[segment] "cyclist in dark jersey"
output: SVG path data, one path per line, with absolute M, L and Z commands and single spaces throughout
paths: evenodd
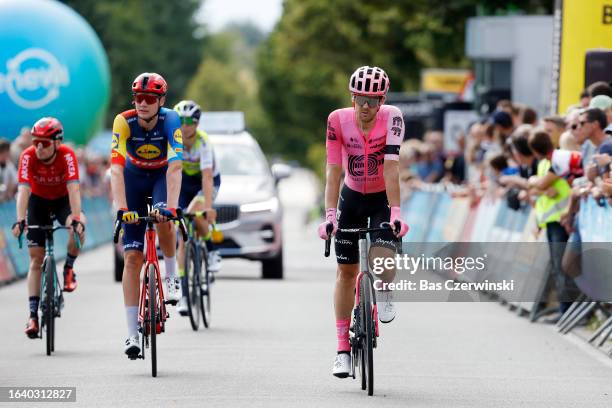
M 154 209 L 153 214 L 159 222 L 157 228 L 159 243 L 163 253 L 166 272 L 166 300 L 177 302 L 180 297 L 180 282 L 176 273 L 177 268 L 175 259 L 176 237 L 174 225 L 166 219 L 176 214 L 181 183 L 182 163 L 182 139 L 178 115 L 173 111 L 163 107 L 167 90 L 167 84 L 163 77 L 155 73 L 142 73 L 133 81 L 132 88 L 135 108 L 117 115 L 114 121 L 111 158 L 111 183 L 113 198 L 117 207 L 123 211 L 123 242 L 125 263 L 123 277 L 124 297 L 128 327 L 128 338 L 125 343 L 125 353 L 129 356 L 139 355 L 140 345 L 138 334 L 138 315 L 140 272 L 144 259 L 143 250 L 146 224 L 137 222 L 137 215 L 147 215 L 146 198 L 152 196 Z

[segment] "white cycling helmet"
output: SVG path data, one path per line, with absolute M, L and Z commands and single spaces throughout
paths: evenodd
M 191 100 L 183 100 L 174 106 L 174 110 L 178 113 L 179 117 L 191 118 L 195 121 L 198 122 L 200 118 L 201 114 L 201 109 L 199 105 L 195 102 Z

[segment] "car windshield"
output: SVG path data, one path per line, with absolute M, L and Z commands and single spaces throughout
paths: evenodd
M 235 144 L 214 143 L 214 148 L 216 160 L 220 172 L 223 176 L 228 175 L 237 175 L 260 176 L 269 174 L 267 162 L 259 150 L 254 146 Z

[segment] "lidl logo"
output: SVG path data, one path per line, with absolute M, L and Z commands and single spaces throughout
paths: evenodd
M 119 136 L 117 133 L 113 133 L 112 139 L 111 150 L 117 150 L 119 146 Z
M 22 51 L 6 62 L 6 73 L 0 72 L 0 93 L 6 93 L 15 104 L 25 109 L 37 109 L 45 106 L 60 96 L 60 89 L 69 85 L 70 81 L 68 68 L 60 63 L 54 55 L 44 49 L 36 48 L 29 48 Z
M 159 148 L 153 145 L 149 144 L 146 144 L 141 146 L 136 149 L 136 153 L 142 158 L 147 159 L 154 159 L 160 156 L 161 152 Z
M 183 143 L 182 138 L 182 133 L 180 129 L 176 129 L 173 136 L 175 141 L 178 143 L 182 144 Z

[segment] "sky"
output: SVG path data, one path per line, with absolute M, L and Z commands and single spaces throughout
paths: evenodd
M 250 20 L 266 32 L 271 31 L 274 25 L 280 17 L 282 10 L 282 0 L 204 0 L 204 6 L 198 13 L 197 17 L 198 21 L 205 23 L 208 29 L 214 32 L 220 30 L 226 24 L 233 21 L 241 21 Z

